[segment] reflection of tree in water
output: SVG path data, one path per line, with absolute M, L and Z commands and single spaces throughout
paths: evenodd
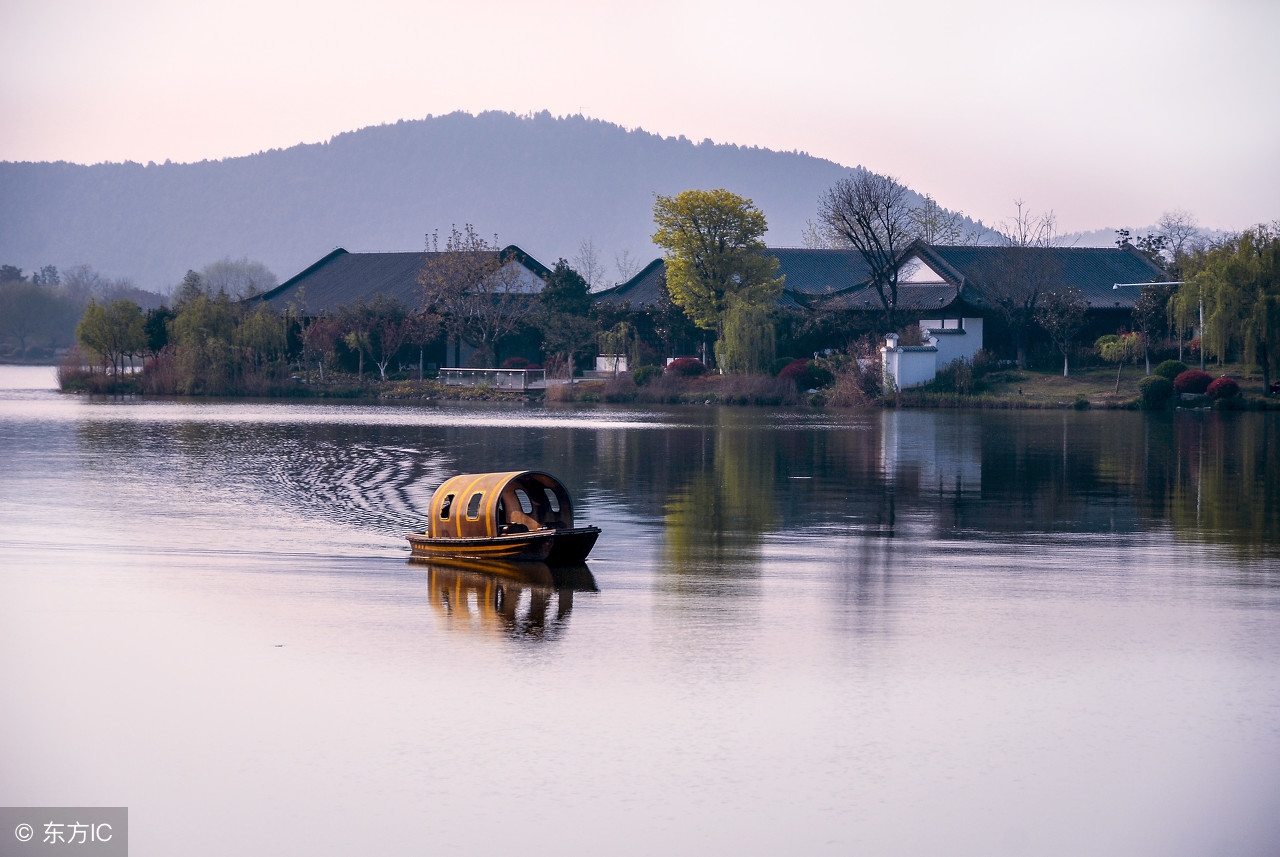
M 461 564 L 413 561 L 427 569 L 429 603 L 447 630 L 467 632 L 483 636 L 538 640 L 556 637 L 565 630 L 572 609 L 575 591 L 596 592 L 595 580 L 586 566 L 552 570 L 541 564 L 480 562 Z
M 581 424 L 477 426 L 458 421 L 417 425 L 87 420 L 77 425 L 89 469 L 154 484 L 162 492 L 174 480 L 234 502 L 247 488 L 267 501 L 319 519 L 392 535 L 419 527 L 432 489 L 452 473 L 532 468 L 550 471 L 567 483 L 585 522 L 606 508 L 615 520 L 635 524 L 631 532 L 606 531 L 601 547 L 620 537 L 642 541 L 646 522 L 662 524 L 665 568 L 720 575 L 721 585 L 757 575 L 763 545 L 772 533 L 892 538 L 924 533 L 955 539 L 1006 539 L 1040 533 L 1138 533 L 1167 522 L 1183 537 L 1232 547 L 1248 557 L 1280 553 L 1280 422 L 1271 414 L 1147 414 L 1091 411 L 965 412 L 914 411 L 788 415 L 751 409 L 679 408 L 634 418 L 662 420 L 656 428 L 613 427 L 584 413 Z M 443 415 L 467 416 L 460 407 Z
M 666 503 L 664 559 L 668 568 L 679 573 L 726 574 L 741 577 L 755 573 L 759 563 L 759 548 L 764 535 L 778 526 L 776 432 L 752 430 L 732 418 L 737 415 L 722 409 L 715 423 L 700 434 L 701 467 L 685 474 L 681 485 L 671 487 Z
M 1177 536 L 1206 543 L 1226 545 L 1242 557 L 1259 558 L 1280 556 L 1280 421 L 1268 414 L 1179 415 L 1173 425 L 1163 427 L 1175 445 L 1173 460 L 1165 459 L 1166 510 Z

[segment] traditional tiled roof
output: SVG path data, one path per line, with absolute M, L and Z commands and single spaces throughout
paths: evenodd
M 652 261 L 639 272 L 625 282 L 592 295 L 593 301 L 613 306 L 621 307 L 625 304 L 638 311 L 655 305 L 658 299 L 660 282 L 665 272 L 665 264 L 660 257 Z
M 869 271 L 860 254 L 852 250 L 817 250 L 794 248 L 770 248 L 766 254 L 777 259 L 779 266 L 778 274 L 784 277 L 783 290 L 775 304 L 782 309 L 802 309 L 813 301 L 863 286 L 869 279 Z M 657 301 L 660 281 L 666 270 L 662 259 L 656 259 L 625 283 L 600 292 L 593 296 L 596 301 L 619 306 L 626 303 L 636 310 L 653 305 Z
M 855 250 L 832 249 L 775 248 L 767 252 L 779 261 L 779 274 L 785 276 L 783 289 L 798 296 L 815 297 L 832 295 L 867 284 L 871 277 L 870 270 L 860 253 Z
M 1167 274 L 1132 246 L 1115 248 L 972 246 L 950 246 L 917 244 L 911 249 L 946 280 L 958 288 L 965 299 L 976 305 L 983 305 L 982 287 L 995 278 L 1039 265 L 1049 272 L 1051 281 L 1071 286 L 1079 290 L 1092 310 L 1119 309 L 1129 311 L 1140 294 L 1140 288 L 1133 285 L 1167 280 Z
M 898 288 L 898 310 L 912 313 L 942 310 L 959 310 L 969 307 L 960 297 L 959 291 L 954 285 L 943 284 L 915 285 L 901 284 Z M 839 311 L 883 312 L 883 303 L 875 288 L 868 286 L 834 296 L 822 304 L 824 309 Z
M 419 304 L 423 292 L 418 277 L 427 260 L 435 254 L 424 252 L 354 253 L 338 248 L 275 288 L 257 297 L 278 311 L 299 303 L 303 312 L 310 315 L 334 311 L 363 298 L 367 300 L 379 294 L 399 301 L 411 307 Z M 547 267 L 512 244 L 500 251 L 503 258 L 515 260 L 544 280 L 551 274 Z

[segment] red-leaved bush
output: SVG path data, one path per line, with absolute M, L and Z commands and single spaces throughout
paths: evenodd
M 786 365 L 777 375 L 778 379 L 793 381 L 799 390 L 806 390 L 830 385 L 833 379 L 831 373 L 820 367 L 814 361 L 804 358 L 799 358 Z
M 777 377 L 781 379 L 791 380 L 799 386 L 801 379 L 807 380 L 808 376 L 808 366 L 809 360 L 805 358 L 794 359 L 778 372 Z
M 516 370 L 529 368 L 530 364 L 527 359 L 518 356 L 507 358 L 501 365 L 500 369 Z
M 1233 379 L 1224 376 L 1214 380 L 1208 386 L 1205 393 L 1212 399 L 1225 399 L 1232 398 L 1238 395 L 1240 391 L 1238 383 Z
M 706 367 L 698 358 L 689 357 L 677 358 L 667 365 L 665 372 L 670 375 L 693 376 L 698 376 L 706 373 Z
M 1177 393 L 1204 394 L 1213 379 L 1207 372 L 1195 369 L 1191 369 L 1181 373 L 1174 379 L 1174 388 Z

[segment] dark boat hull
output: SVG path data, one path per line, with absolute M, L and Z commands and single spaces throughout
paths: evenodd
M 589 553 L 600 533 L 598 527 L 580 527 L 571 529 L 550 529 L 485 538 L 433 538 L 420 533 L 406 535 L 414 557 L 460 558 L 522 562 L 544 562 L 550 565 L 580 564 Z

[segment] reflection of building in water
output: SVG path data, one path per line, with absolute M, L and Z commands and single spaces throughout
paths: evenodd
M 413 560 L 412 564 L 426 566 L 428 579 L 428 601 L 446 628 L 490 636 L 537 638 L 553 636 L 564 628 L 572 611 L 574 591 L 597 592 L 593 575 L 585 565 L 553 570 L 540 563 L 465 562 L 453 563 Z
M 949 414 L 942 420 L 936 412 L 887 410 L 881 411 L 881 465 L 885 480 L 901 488 L 908 488 L 923 495 L 947 495 L 980 492 L 982 477 L 982 439 L 980 427 L 969 415 Z M 915 483 L 906 486 L 908 480 Z

